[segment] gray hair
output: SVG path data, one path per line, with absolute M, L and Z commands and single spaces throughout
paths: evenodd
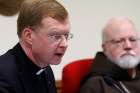
M 125 21 L 131 23 L 133 25 L 135 24 L 127 17 L 112 17 L 107 23 L 104 27 L 102 31 L 102 44 L 104 44 L 107 40 L 108 42 L 108 32 L 107 34 L 108 30 L 114 30 L 111 28 L 115 25 L 119 24 L 123 21 Z

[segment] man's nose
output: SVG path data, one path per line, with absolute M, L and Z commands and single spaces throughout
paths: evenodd
M 60 47 L 67 47 L 68 45 L 68 41 L 66 37 L 64 36 L 63 35 L 59 44 Z
M 125 50 L 131 50 L 132 48 L 132 44 L 130 40 L 126 40 L 125 39 L 124 44 L 123 46 Z

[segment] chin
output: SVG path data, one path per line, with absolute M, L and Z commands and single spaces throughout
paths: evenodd
M 117 60 L 116 65 L 117 63 L 120 67 L 128 69 L 133 68 L 135 68 L 140 62 L 140 61 L 139 57 L 135 57 L 127 55 L 127 56 L 122 57 L 121 59 Z
M 53 65 L 57 65 L 61 63 L 61 60 L 57 61 L 59 60 L 55 61 L 54 61 L 49 64 Z

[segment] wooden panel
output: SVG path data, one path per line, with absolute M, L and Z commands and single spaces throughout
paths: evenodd
M 56 80 L 55 83 L 56 83 L 57 93 L 61 93 L 61 80 Z

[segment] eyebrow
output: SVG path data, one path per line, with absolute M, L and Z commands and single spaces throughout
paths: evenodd
M 127 39 L 132 38 L 139 38 L 136 36 L 131 36 L 129 37 L 122 37 L 116 38 L 112 38 L 112 40 L 124 39 L 129 38 Z

